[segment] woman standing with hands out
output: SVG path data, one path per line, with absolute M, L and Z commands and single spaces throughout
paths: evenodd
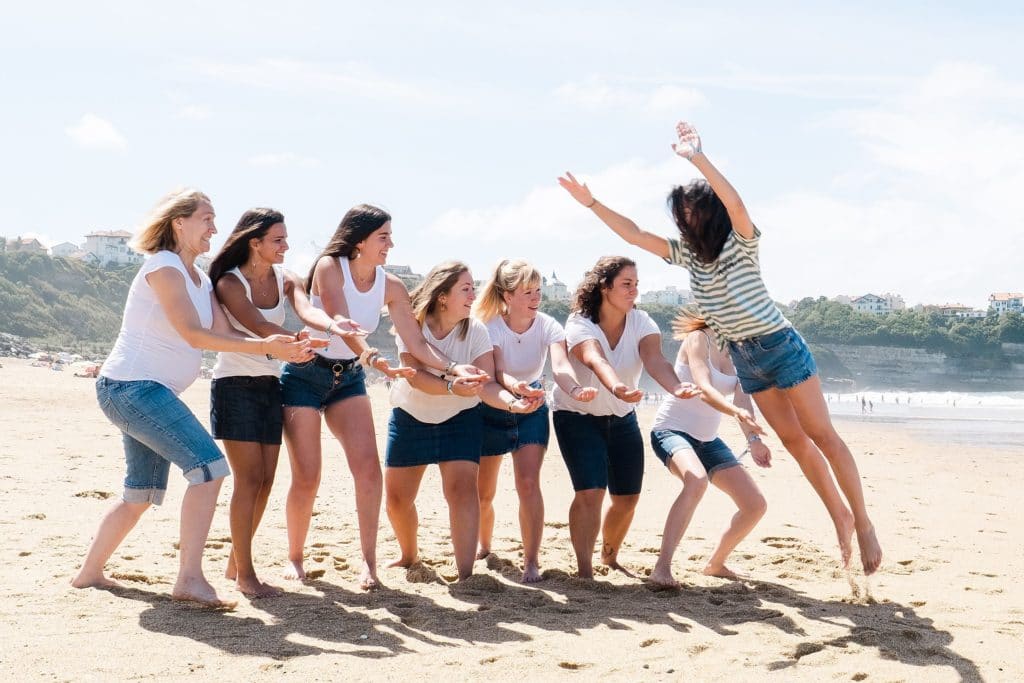
M 678 142 L 672 145 L 676 154 L 692 162 L 705 178 L 672 190 L 667 200 L 680 237 L 667 238 L 642 230 L 634 222 L 608 208 L 570 174 L 558 179 L 561 186 L 623 239 L 689 271 L 690 285 L 703 317 L 729 351 L 744 392 L 751 395 L 768 422 L 795 459 L 825 505 L 836 528 L 843 566 L 848 567 L 852 552 L 852 536 L 856 532 L 865 575 L 873 574 L 881 563 L 882 552 L 866 507 L 859 472 L 852 454 L 831 423 L 814 361 L 802 337 L 795 331 L 770 298 L 761 277 L 758 250 L 760 231 L 755 227 L 739 194 L 704 154 L 698 132 L 686 122 L 677 125 Z M 833 473 L 846 499 L 836 489 Z
M 282 437 L 282 394 L 280 385 L 281 363 L 276 359 L 251 353 L 221 352 L 212 373 L 210 422 L 214 438 L 222 440 L 234 477 L 230 511 L 232 546 L 226 573 L 243 594 L 255 597 L 273 597 L 281 590 L 258 580 L 252 561 L 252 539 L 264 513 L 274 479 Z M 310 304 L 299 276 L 280 267 L 288 249 L 287 230 L 282 213 L 272 209 L 259 208 L 246 211 L 209 267 L 209 276 L 230 324 L 242 334 L 255 337 L 276 334 L 293 334 L 282 327 L 286 317 L 285 302 L 289 301 L 301 320 L 311 327 L 341 337 L 359 335 L 358 326 L 339 315 L 337 321 Z
M 457 377 L 450 370 L 420 373 L 395 383 L 391 390 L 392 412 L 390 419 L 386 457 L 387 511 L 402 553 L 390 566 L 409 567 L 418 560 L 418 516 L 415 500 L 427 465 L 438 464 L 445 497 L 449 507 L 450 533 L 459 580 L 472 575 L 479 524 L 478 475 L 484 425 L 478 406 L 481 398 L 493 407 L 519 414 L 534 411 L 542 404 L 543 398 L 520 398 L 489 379 L 494 367 L 492 344 L 484 324 L 469 317 L 476 292 L 468 266 L 456 260 L 436 265 L 411 295 L 413 312 L 428 342 L 454 361 L 482 368 L 485 376 Z M 423 363 L 406 348 L 405 337 L 399 336 L 398 346 L 403 362 L 417 365 Z
M 370 403 L 366 392 L 363 365 L 375 368 L 391 378 L 410 378 L 416 371 L 409 367 L 393 367 L 360 337 L 331 337 L 328 346 L 306 364 L 286 364 L 282 374 L 285 425 L 284 436 L 288 446 L 293 477 L 286 504 L 289 550 L 285 578 L 304 580 L 304 548 L 321 475 L 322 460 L 320 436 L 321 412 L 330 430 L 341 443 L 354 479 L 363 567 L 359 583 L 365 590 L 378 587 L 376 548 L 382 490 L 382 477 Z M 422 365 L 480 381 L 486 378 L 474 367 L 449 361 L 423 339 L 403 282 L 383 269 L 393 244 L 390 214 L 379 208 L 364 204 L 349 209 L 311 270 L 306 285 L 312 305 L 333 318 L 340 316 L 349 318 L 368 334 L 377 329 L 382 308 L 386 306 L 398 334 Z M 330 336 L 314 327 L 308 328 L 312 339 Z
M 474 316 L 485 324 L 494 349 L 495 379 L 508 390 L 518 396 L 543 399 L 545 394 L 542 384 L 544 368 L 549 352 L 556 382 L 569 395 L 581 402 L 591 401 L 597 394 L 596 388 L 579 386 L 568 361 L 563 328 L 555 319 L 539 311 L 541 299 L 541 274 L 525 261 L 504 259 L 500 262 L 474 305 Z M 524 568 L 521 581 L 527 584 L 541 579 L 538 557 L 544 522 L 544 505 L 540 484 L 540 471 L 550 435 L 549 410 L 545 404 L 531 413 L 519 414 L 483 405 L 483 446 L 479 475 L 480 525 L 478 558 L 482 559 L 490 553 L 494 522 L 493 502 L 503 454 L 511 452 L 519 501 L 519 516 L 524 552 Z
M 240 336 L 233 330 L 215 299 L 209 277 L 194 265 L 196 257 L 210 250 L 210 239 L 216 232 L 213 207 L 208 197 L 194 188 L 173 192 L 162 199 L 133 240 L 134 249 L 149 255 L 130 286 L 119 336 L 97 379 L 97 397 L 104 413 L 122 433 L 127 468 L 122 499 L 103 518 L 83 565 L 71 584 L 75 587 L 115 588 L 118 584 L 104 575 L 104 565 L 150 505 L 162 503 L 166 491 L 170 463 L 180 467 L 189 485 L 182 500 L 179 553 L 180 569 L 171 597 L 218 608 L 231 608 L 235 604 L 221 601 L 203 574 L 202 558 L 220 486 L 229 469 L 216 444 L 178 395 L 192 384 L 200 373 L 203 349 L 270 355 L 298 362 L 309 358 L 311 342 L 284 335 L 270 335 L 260 339 Z
M 682 401 L 670 396 L 663 400 L 652 426 L 651 441 L 654 452 L 675 476 L 683 482 L 683 489 L 670 508 L 665 524 L 660 555 L 649 580 L 657 584 L 670 587 L 678 586 L 670 571 L 673 555 L 710 481 L 732 498 L 738 508 L 703 570 L 704 574 L 726 578 L 736 578 L 736 574 L 724 564 L 728 556 L 753 528 L 766 511 L 766 503 L 754 480 L 718 435 L 722 414 L 734 417 L 745 435 L 753 461 L 761 467 L 770 467 L 770 450 L 759 440 L 763 431 L 754 418 L 751 400 L 738 385 L 734 369 L 727 353 L 717 347 L 715 334 L 700 317 L 695 306 L 685 306 L 673 324 L 675 337 L 682 341 L 673 370 L 681 379 L 693 381 L 702 392 L 702 401 Z M 735 396 L 731 404 L 725 397 L 731 393 Z
M 601 257 L 579 285 L 565 329 L 571 367 L 582 385 L 599 384 L 597 397 L 587 403 L 555 386 L 553 422 L 559 445 L 576 493 L 569 512 L 570 535 L 578 563 L 579 577 L 593 577 L 592 557 L 599 530 L 603 536 L 601 562 L 608 567 L 630 574 L 618 563 L 618 552 L 630 526 L 641 489 L 643 474 L 644 447 L 634 408 L 644 395 L 637 387 L 643 369 L 665 390 L 680 399 L 689 399 L 701 393 L 694 385 L 680 382 L 668 361 L 662 356 L 660 330 L 646 312 L 634 308 L 639 283 L 635 263 L 626 257 Z M 601 514 L 606 489 L 612 502 L 602 521 Z

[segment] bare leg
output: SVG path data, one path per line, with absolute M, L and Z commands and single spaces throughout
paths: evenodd
M 479 531 L 479 548 L 476 555 L 476 559 L 482 559 L 490 555 L 495 516 L 493 506 L 493 500 L 496 494 L 497 483 L 503 458 L 502 455 L 481 457 L 478 480 L 480 526 Z
M 673 452 L 669 466 L 669 471 L 683 482 L 683 489 L 671 506 L 665 522 L 660 553 L 650 579 L 655 584 L 674 588 L 679 585 L 672 575 L 671 566 L 676 549 L 687 529 L 696 508 L 705 493 L 708 482 L 706 471 L 693 450 L 687 448 Z
M 459 579 L 464 579 L 472 574 L 475 557 L 475 550 L 479 529 L 479 496 L 477 484 L 479 466 L 476 462 L 464 460 L 456 460 L 439 463 L 445 498 L 449 505 L 450 533 Z
M 376 548 L 380 519 L 383 482 L 377 447 L 370 401 L 366 394 L 349 398 L 331 405 L 325 415 L 327 424 L 342 446 L 354 481 L 357 515 L 363 564 L 359 584 L 365 591 L 378 587 Z
M 860 476 L 856 462 L 847 446 L 832 426 L 826 402 L 823 397 L 819 378 L 814 376 L 804 382 L 784 391 L 794 410 L 802 428 L 825 456 L 846 499 L 850 506 L 854 519 L 863 567 L 866 575 L 874 573 L 882 561 L 882 552 L 866 508 Z
M 633 495 L 610 495 L 611 504 L 605 514 L 602 532 L 603 539 L 601 559 L 603 564 L 611 568 L 622 572 L 629 576 L 634 576 L 619 563 L 617 557 L 623 541 L 633 518 L 636 506 L 639 499 L 639 494 Z
M 291 471 L 291 482 L 286 503 L 286 516 L 288 543 L 288 561 L 283 574 L 285 579 L 305 581 L 306 576 L 303 565 L 304 548 L 311 520 L 313 508 L 321 476 L 320 414 L 316 409 L 307 407 L 286 407 L 284 409 L 284 437 L 288 448 Z
M 258 510 L 262 494 L 262 507 L 266 506 L 266 495 L 269 491 L 266 481 L 268 477 L 272 481 L 277 459 L 277 446 L 272 449 L 272 458 L 265 455 L 264 450 L 271 448 L 255 442 L 224 440 L 223 444 L 233 473 L 233 489 L 230 507 L 230 522 L 232 541 L 229 570 L 233 569 L 238 590 L 246 595 L 259 598 L 279 595 L 281 591 L 260 581 L 256 574 L 252 559 L 252 541 L 262 510 Z
M 826 460 L 804 431 L 786 394 L 776 388 L 754 393 L 753 398 L 769 424 L 779 437 L 785 447 L 798 463 L 803 473 L 825 505 L 835 527 L 840 547 L 842 564 L 848 567 L 852 551 L 852 539 L 854 531 L 854 517 L 846 506 L 834 482 Z
M 541 580 L 539 564 L 539 549 L 543 534 L 544 516 L 544 503 L 540 485 L 540 472 L 545 452 L 543 446 L 536 444 L 530 444 L 521 448 L 513 454 L 513 460 L 516 488 L 519 499 L 519 520 L 524 549 L 524 569 L 521 580 L 524 584 Z
M 736 574 L 725 565 L 725 561 L 738 544 L 745 538 L 763 516 L 767 508 L 766 501 L 749 473 L 743 466 L 735 466 L 715 472 L 712 483 L 726 493 L 737 504 L 738 510 L 731 519 L 710 559 L 703 571 L 703 574 L 725 578 L 737 578 Z
M 415 501 L 426 466 L 409 467 L 386 467 L 385 475 L 386 510 L 400 548 L 400 556 L 386 566 L 390 567 L 409 567 L 418 560 L 417 534 L 418 524 L 418 516 Z
M 234 607 L 235 603 L 222 601 L 218 597 L 214 588 L 205 578 L 202 568 L 202 559 L 220 488 L 223 479 L 218 479 L 208 482 L 189 486 L 184 495 L 181 510 L 179 554 L 180 569 L 178 577 L 172 591 L 172 599 L 190 601 L 213 607 Z
M 595 545 L 601 525 L 601 511 L 605 493 L 605 489 L 587 489 L 581 491 L 577 491 L 569 509 L 569 525 L 571 542 L 577 558 L 578 572 L 580 578 L 593 578 L 592 559 Z
M 138 522 L 144 512 L 150 507 L 150 503 L 129 503 L 122 500 L 109 510 L 103 518 L 93 539 L 82 567 L 71 582 L 74 588 L 85 588 L 89 587 L 106 588 L 117 587 L 121 584 L 106 577 L 104 573 L 104 565 Z

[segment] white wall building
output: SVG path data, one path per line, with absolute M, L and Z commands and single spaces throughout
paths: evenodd
M 886 299 L 880 296 L 869 293 L 852 299 L 850 305 L 856 312 L 874 315 L 884 315 L 891 312 L 890 304 Z
M 693 300 L 691 292 L 687 290 L 682 290 L 674 286 L 670 286 L 662 290 L 652 290 L 641 294 L 641 304 L 652 304 L 672 306 L 680 306 L 689 303 Z
M 51 247 L 50 252 L 51 256 L 54 257 L 73 258 L 78 254 L 82 254 L 82 249 L 76 244 L 68 242 L 62 242 Z
M 1024 293 L 1014 292 L 992 293 L 989 298 L 989 308 L 1000 315 L 1009 312 L 1024 313 Z
M 571 299 L 571 295 L 566 285 L 559 280 L 553 271 L 550 278 L 544 277 L 542 279 L 541 293 L 543 297 L 553 301 L 560 301 L 567 302 Z
M 141 264 L 144 260 L 142 255 L 127 247 L 132 233 L 125 231 L 94 231 L 86 235 L 84 250 L 87 254 L 87 259 L 101 266 L 110 265 L 128 265 Z

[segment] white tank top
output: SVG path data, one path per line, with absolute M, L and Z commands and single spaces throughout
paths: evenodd
M 153 380 L 179 394 L 191 385 L 201 372 L 202 351 L 189 345 L 173 327 L 146 278 L 148 274 L 167 267 L 177 269 L 184 277 L 184 286 L 204 328 L 211 328 L 213 320 L 211 295 L 212 286 L 206 273 L 193 267 L 193 272 L 199 274 L 201 284 L 197 286 L 178 255 L 170 251 L 161 251 L 148 257 L 133 280 L 127 298 L 121 327 L 113 349 L 100 370 L 100 375 L 114 380 L 125 381 Z
M 337 258 L 344 275 L 343 293 L 349 312 L 349 317 L 369 333 L 375 331 L 379 323 L 381 312 L 384 305 L 386 271 L 380 266 L 376 266 L 373 285 L 367 292 L 359 292 L 351 274 L 348 258 L 343 256 Z M 313 330 L 307 327 L 311 337 L 320 339 L 329 338 L 329 346 L 316 352 L 329 359 L 347 359 L 357 357 L 344 341 L 337 336 L 329 335 L 322 331 Z M 310 300 L 314 307 L 323 310 L 322 299 L 317 295 L 311 295 Z
M 723 414 L 699 398 L 680 399 L 670 395 L 661 402 L 651 430 L 672 430 L 685 432 L 699 441 L 712 441 L 717 435 Z M 724 396 L 734 393 L 738 377 L 721 372 L 711 362 L 711 348 L 709 339 L 704 335 L 708 348 L 708 362 L 712 386 Z M 674 369 L 681 382 L 694 382 L 689 366 L 677 357 Z
M 218 352 L 217 361 L 213 369 L 213 378 L 219 378 L 233 376 L 272 376 L 279 377 L 281 373 L 281 361 L 267 359 L 266 355 L 230 352 Z M 257 308 L 266 321 L 278 325 L 283 325 L 286 315 L 283 273 L 278 265 L 272 265 L 277 285 L 278 299 L 275 307 L 268 309 Z M 234 328 L 249 337 L 263 338 L 246 328 L 228 311 L 227 307 L 222 304 L 226 317 Z M 251 289 L 247 280 L 238 268 L 234 268 L 224 275 L 234 275 L 241 283 L 250 302 L 253 300 Z

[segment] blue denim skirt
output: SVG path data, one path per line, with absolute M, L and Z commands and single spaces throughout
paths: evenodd
M 550 438 L 549 408 L 546 403 L 533 412 L 526 414 L 516 414 L 481 403 L 479 407 L 482 414 L 483 424 L 483 441 L 482 456 L 493 456 L 514 453 L 524 446 L 536 444 L 546 448 Z
M 462 411 L 445 421 L 435 424 L 421 422 L 400 408 L 394 408 L 389 419 L 385 463 L 386 467 L 406 467 L 426 465 L 455 460 L 467 460 L 479 464 L 482 442 L 483 424 L 478 405 Z
M 217 439 L 276 445 L 281 445 L 283 416 L 281 383 L 276 376 L 229 376 L 215 379 L 211 383 L 211 401 L 210 420 L 213 437 Z

